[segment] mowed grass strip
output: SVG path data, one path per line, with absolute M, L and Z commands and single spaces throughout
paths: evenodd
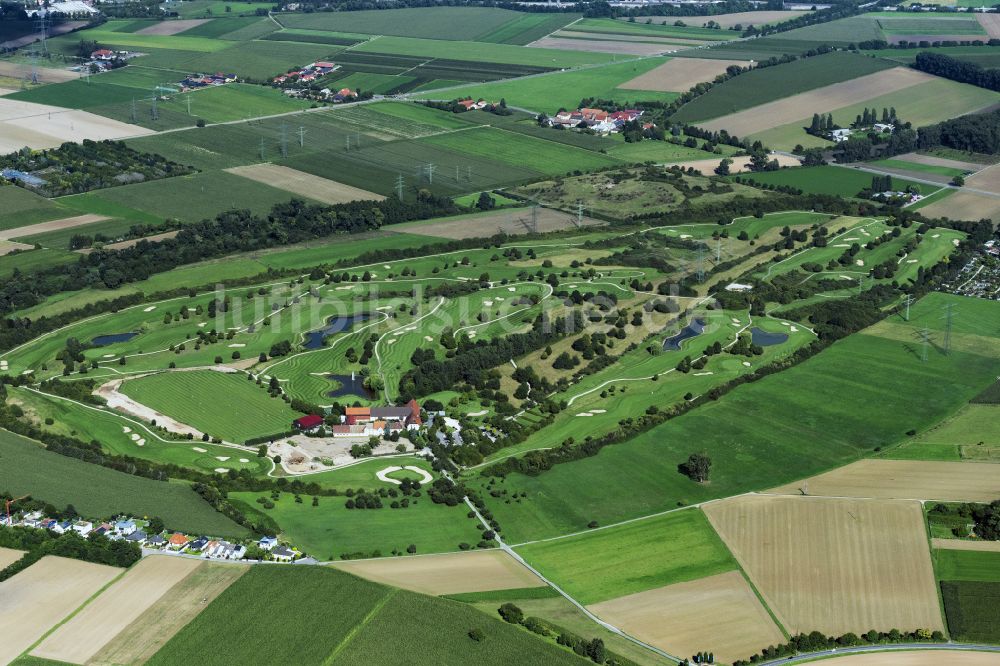
M 957 581 L 988 581 L 1000 583 L 1000 552 L 981 551 L 952 549 L 935 549 L 933 553 L 937 576 L 940 580 Z
M 737 564 L 700 509 L 689 509 L 627 524 L 567 538 L 533 543 L 516 548 L 518 553 L 581 603 L 590 604 L 675 583 L 696 579 L 736 569 Z
M 206 370 L 202 371 L 160 373 L 126 381 L 121 385 L 121 392 L 138 402 L 212 435 L 231 442 L 240 443 L 250 438 L 289 431 L 293 420 L 301 416 L 279 398 L 272 398 L 266 390 L 249 381 L 242 373 L 231 374 Z
M 473 130 L 439 135 L 418 140 L 422 143 L 427 143 L 478 157 L 498 160 L 514 166 L 525 164 L 526 156 L 531 156 L 529 161 L 532 168 L 548 175 L 554 175 L 579 170 L 591 170 L 620 163 L 614 159 L 601 154 L 563 144 L 538 139 L 494 128 L 480 128 Z
M 248 531 L 216 511 L 199 497 L 186 483 L 167 483 L 130 475 L 46 451 L 38 443 L 0 429 L 0 487 L 16 496 L 28 494 L 58 506 L 73 504 L 82 515 L 89 517 L 109 517 L 124 512 L 140 516 L 160 516 L 168 528 L 224 536 L 244 536 Z

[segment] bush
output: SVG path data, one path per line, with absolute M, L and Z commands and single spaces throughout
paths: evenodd
M 498 612 L 502 619 L 511 624 L 520 624 L 524 618 L 523 611 L 516 605 L 508 602 L 499 607 Z

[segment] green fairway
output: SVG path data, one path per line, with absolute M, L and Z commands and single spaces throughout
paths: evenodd
M 737 564 L 700 509 L 690 509 L 567 538 L 540 542 L 518 547 L 517 552 L 582 604 L 591 604 L 680 582 L 692 580 L 736 569 Z
M 584 98 L 614 99 L 622 103 L 628 100 L 657 101 L 669 102 L 677 97 L 678 93 L 624 89 L 619 86 L 665 62 L 666 58 L 647 58 L 642 60 L 611 64 L 578 71 L 557 72 L 513 80 L 467 86 L 436 93 L 430 92 L 418 96 L 424 99 L 452 99 L 466 97 L 481 98 L 497 101 L 502 98 L 510 105 L 553 114 L 560 108 L 576 108 Z
M 681 107 L 671 118 L 677 122 L 702 121 L 723 116 L 778 99 L 862 76 L 893 67 L 895 63 L 845 52 L 832 52 L 824 55 L 801 59 L 785 64 L 758 69 L 741 75 L 713 88 Z
M 0 429 L 0 488 L 15 495 L 27 494 L 61 508 L 71 503 L 84 516 L 90 518 L 108 518 L 123 512 L 142 517 L 160 516 L 170 529 L 221 536 L 245 536 L 248 531 L 217 512 L 191 489 L 187 482 L 163 482 L 130 475 L 46 451 L 37 443 Z
M 956 581 L 987 581 L 1000 583 L 1000 552 L 941 549 L 934 549 L 933 554 L 936 573 L 939 580 Z
M 279 398 L 271 398 L 264 389 L 251 382 L 241 373 L 231 374 L 209 371 L 195 371 L 156 374 L 126 381 L 121 388 L 122 392 L 137 401 L 191 426 L 227 441 L 239 443 L 251 438 L 289 431 L 293 420 L 302 415 L 293 411 Z M 213 404 L 212 410 L 205 410 L 206 404 Z
M 208 666 L 229 666 L 234 663 L 298 664 L 304 666 L 318 666 L 331 663 L 349 665 L 410 663 L 416 654 L 421 662 L 440 664 L 476 663 L 486 666 L 504 666 L 515 663 L 534 666 L 591 663 L 567 649 L 535 637 L 529 632 L 457 602 L 429 597 L 376 584 L 330 568 L 303 566 L 254 566 L 170 639 L 148 663 L 152 666 L 176 664 L 197 653 Z M 260 628 L 262 603 L 273 616 L 295 617 L 297 631 L 311 637 L 305 641 L 281 641 Z M 483 633 L 483 641 L 472 641 L 467 635 L 473 627 Z M 231 644 L 224 650 L 217 649 L 223 643 Z M 243 636 L 239 641 L 231 641 L 233 635 Z
M 924 298 L 913 308 L 911 323 L 894 318 L 841 341 L 804 363 L 730 392 L 725 398 L 667 422 L 624 443 L 604 447 L 596 456 L 558 465 L 535 477 L 510 474 L 504 488 L 511 493 L 527 493 L 522 502 L 507 504 L 482 493 L 512 543 L 583 530 L 592 519 L 603 525 L 672 508 L 680 501 L 689 503 L 794 481 L 850 461 L 902 440 L 909 429 L 920 431 L 950 415 L 1000 375 L 1000 347 L 995 344 L 1000 312 L 994 303 L 934 293 Z M 930 327 L 933 341 L 941 340 L 941 306 L 954 302 L 965 323 L 992 344 L 954 342 L 949 356 L 935 350 L 924 363 L 916 344 L 918 327 Z M 705 451 L 714 461 L 710 485 L 697 484 L 678 473 L 675 467 L 696 451 Z M 476 487 L 482 487 L 488 479 L 475 479 Z M 952 340 L 966 339 L 956 330 Z

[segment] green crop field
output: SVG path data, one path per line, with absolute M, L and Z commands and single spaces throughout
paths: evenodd
M 247 531 L 216 511 L 183 482 L 169 483 L 133 476 L 46 451 L 34 442 L 0 429 L 0 489 L 15 495 L 28 494 L 59 507 L 71 504 L 83 515 L 89 517 L 110 517 L 125 511 L 137 516 L 160 516 L 168 528 L 224 536 L 245 536 Z
M 967 170 L 935 165 L 922 164 L 901 159 L 884 159 L 869 163 L 875 166 L 896 169 L 900 169 L 924 173 L 951 177 L 965 175 L 971 172 Z
M 51 249 L 38 249 L 25 251 L 4 255 L 0 264 L 0 277 L 7 277 L 17 270 L 24 272 L 66 264 L 76 263 L 79 259 L 79 255 L 73 252 Z
M 813 194 L 830 194 L 849 198 L 857 195 L 863 188 L 870 188 L 874 174 L 839 166 L 783 168 L 777 171 L 755 173 L 744 175 L 756 183 L 791 186 Z M 931 186 L 910 181 L 897 177 L 892 177 L 893 186 L 901 190 L 913 186 L 921 190 L 930 189 Z
M 950 581 L 987 581 L 1000 583 L 1000 552 L 941 549 L 935 549 L 933 553 L 936 573 L 939 580 Z
M 432 7 L 428 7 L 381 10 L 283 15 L 278 18 L 283 25 L 290 28 L 303 28 L 378 35 L 388 35 L 429 39 L 476 41 L 480 38 L 519 20 L 524 15 L 510 10 L 487 7 Z
M 0 230 L 6 230 L 73 215 L 48 200 L 24 188 L 13 185 L 0 186 Z
M 583 15 L 563 12 L 557 13 L 530 13 L 522 14 L 514 20 L 504 24 L 492 31 L 478 36 L 475 40 L 481 42 L 524 45 L 541 38 L 579 19 Z
M 52 47 L 58 49 L 62 45 L 75 45 L 82 39 L 94 40 L 110 47 L 127 47 L 134 50 L 153 48 L 199 52 L 210 52 L 223 50 L 232 46 L 229 42 L 206 37 L 179 35 L 157 35 L 137 34 L 117 31 L 126 21 L 112 20 L 97 27 L 51 39 Z
M 126 381 L 121 388 L 122 392 L 137 401 L 203 431 L 232 442 L 240 443 L 244 440 L 290 430 L 292 421 L 300 415 L 292 410 L 279 398 L 271 398 L 264 389 L 247 380 L 244 374 L 227 374 L 209 371 L 156 374 Z M 205 410 L 206 403 L 213 405 L 211 410 Z
M 532 666 L 589 663 L 572 652 L 458 602 L 428 597 L 379 585 L 330 568 L 316 567 L 256 566 L 228 588 L 175 636 L 147 663 L 151 666 L 177 663 L 199 653 L 207 665 L 227 666 L 233 663 L 292 663 L 310 666 L 332 663 L 350 665 L 411 663 L 414 654 L 427 663 L 474 663 L 489 666 L 516 663 Z M 297 631 L 310 638 L 299 641 L 275 641 L 272 632 L 260 631 L 261 606 L 275 617 L 295 617 Z M 467 633 L 474 627 L 485 635 L 481 642 L 471 640 Z M 226 650 L 218 650 L 219 644 L 227 644 Z M 233 635 L 241 636 L 240 641 L 231 641 Z
M 517 550 L 529 563 L 583 604 L 590 604 L 675 583 L 692 580 L 736 569 L 737 564 L 700 509 L 688 509 L 607 529 L 602 529 L 576 536 L 520 546 Z
M 346 509 L 345 504 L 349 498 L 343 496 L 319 497 L 317 506 L 312 506 L 312 497 L 302 496 L 302 503 L 297 503 L 291 494 L 283 493 L 271 509 L 266 509 L 256 502 L 259 497 L 270 498 L 270 493 L 230 493 L 231 498 L 272 519 L 279 525 L 283 535 L 309 555 L 322 561 L 339 559 L 344 554 L 362 553 L 368 556 L 377 551 L 384 557 L 396 552 L 404 553 L 409 545 L 415 545 L 418 553 L 428 553 L 458 551 L 460 542 L 474 545 L 481 540 L 481 524 L 466 517 L 467 509 L 464 505 L 456 507 L 433 503 L 425 493 L 418 499 L 410 498 L 410 507 L 392 509 L 389 504 L 402 498 L 383 498 L 383 509 Z M 376 480 L 374 472 L 390 465 L 400 465 L 394 460 L 387 460 L 383 464 L 366 466 L 366 471 L 352 488 L 389 489 L 396 487 Z M 339 476 L 341 472 L 330 472 L 321 475 L 328 478 L 325 485 Z M 353 476 L 352 467 L 345 471 Z
M 600 18 L 595 19 L 585 18 L 573 24 L 571 30 L 575 32 L 586 32 L 598 34 L 608 34 L 635 35 L 676 39 L 688 39 L 708 41 L 725 41 L 738 39 L 740 35 L 735 31 L 687 26 L 683 27 L 671 25 L 646 24 L 638 22 L 634 23 Z
M 775 41 L 788 41 L 798 43 L 812 43 L 812 48 L 821 44 L 838 45 L 846 45 L 863 41 L 885 39 L 876 19 L 867 14 L 859 16 L 854 16 L 795 29 L 777 34 L 772 37 Z M 805 51 L 808 47 L 799 49 Z
M 895 63 L 846 52 L 833 52 L 780 65 L 759 69 L 743 74 L 715 87 L 681 107 L 671 118 L 678 122 L 702 121 L 723 116 L 781 98 L 845 81 L 893 67 Z
M 239 77 L 262 80 L 285 72 L 290 68 L 303 66 L 315 61 L 331 58 L 339 51 L 341 47 L 330 45 L 261 40 L 240 43 L 227 49 L 206 54 L 189 62 L 186 68 L 194 72 L 207 71 L 215 72 L 219 71 L 236 73 Z
M 486 44 L 468 41 L 451 41 L 385 36 L 353 48 L 351 52 L 355 54 L 374 53 L 391 54 L 429 58 L 441 58 L 493 63 L 561 68 L 612 62 L 614 58 L 613 54 L 582 52 L 539 48 L 526 49 L 515 45 L 499 44 Z
M 603 525 L 672 508 L 678 501 L 695 502 L 789 482 L 850 461 L 903 439 L 908 429 L 923 430 L 951 414 L 1000 374 L 1000 360 L 981 347 L 933 354 L 923 363 L 911 339 L 916 339 L 918 327 L 929 326 L 933 340 L 940 335 L 939 309 L 950 301 L 983 336 L 997 331 L 996 312 L 989 302 L 934 293 L 918 302 L 909 323 L 894 319 L 840 341 L 804 363 L 730 392 L 726 397 L 659 426 L 624 443 L 605 447 L 596 456 L 558 466 L 536 477 L 508 475 L 505 490 L 527 494 L 521 503 L 494 502 L 483 493 L 511 543 L 584 529 L 592 519 Z M 706 451 L 713 460 L 712 484 L 696 484 L 677 472 L 675 467 L 695 451 Z M 787 396 L 799 395 L 795 409 L 786 409 Z
M 275 3 L 257 2 L 246 0 L 193 0 L 176 5 L 181 19 L 196 18 L 202 18 L 216 16 L 227 16 L 247 14 L 254 14 L 258 9 L 267 10 L 275 10 Z
M 886 34 L 903 36 L 912 35 L 920 36 L 927 35 L 952 35 L 987 36 L 986 32 L 978 21 L 973 17 L 966 16 L 960 17 L 951 17 L 934 14 L 903 16 L 895 13 L 889 14 L 875 14 L 877 23 Z
M 975 460 L 991 460 L 1000 458 L 1000 408 L 994 405 L 969 404 L 951 418 L 944 421 L 915 439 L 904 442 L 900 447 L 892 449 L 886 455 L 894 458 L 917 459 L 952 460 L 970 459 Z
M 953 640 L 996 643 L 1000 640 L 1000 582 L 960 581 L 943 581 L 940 585 L 949 632 Z
M 629 62 L 610 64 L 578 71 L 558 72 L 508 81 L 471 85 L 447 91 L 425 93 L 417 97 L 424 99 L 452 99 L 464 97 L 482 98 L 497 101 L 502 98 L 510 105 L 553 114 L 560 108 L 576 108 L 584 97 L 611 99 L 623 102 L 627 100 L 658 101 L 668 102 L 677 97 L 677 93 L 623 89 L 618 86 L 662 64 L 667 59 L 657 58 L 648 58 Z
M 866 52 L 868 54 L 905 64 L 912 64 L 917 54 L 928 51 L 945 55 L 962 61 L 974 63 L 986 68 L 1000 67 L 1000 46 L 958 46 L 939 48 L 918 48 L 883 50 Z

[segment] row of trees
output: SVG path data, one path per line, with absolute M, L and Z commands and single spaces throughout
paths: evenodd
M 995 91 L 1000 91 L 1000 68 L 994 68 L 986 69 L 977 64 L 956 59 L 947 55 L 930 52 L 922 52 L 917 54 L 914 65 L 916 69 L 935 75 Z
M 917 133 L 917 146 L 922 149 L 943 146 L 960 150 L 989 154 L 1000 153 L 1000 109 L 989 113 L 979 114 L 971 114 L 944 121 L 935 125 L 918 128 Z

